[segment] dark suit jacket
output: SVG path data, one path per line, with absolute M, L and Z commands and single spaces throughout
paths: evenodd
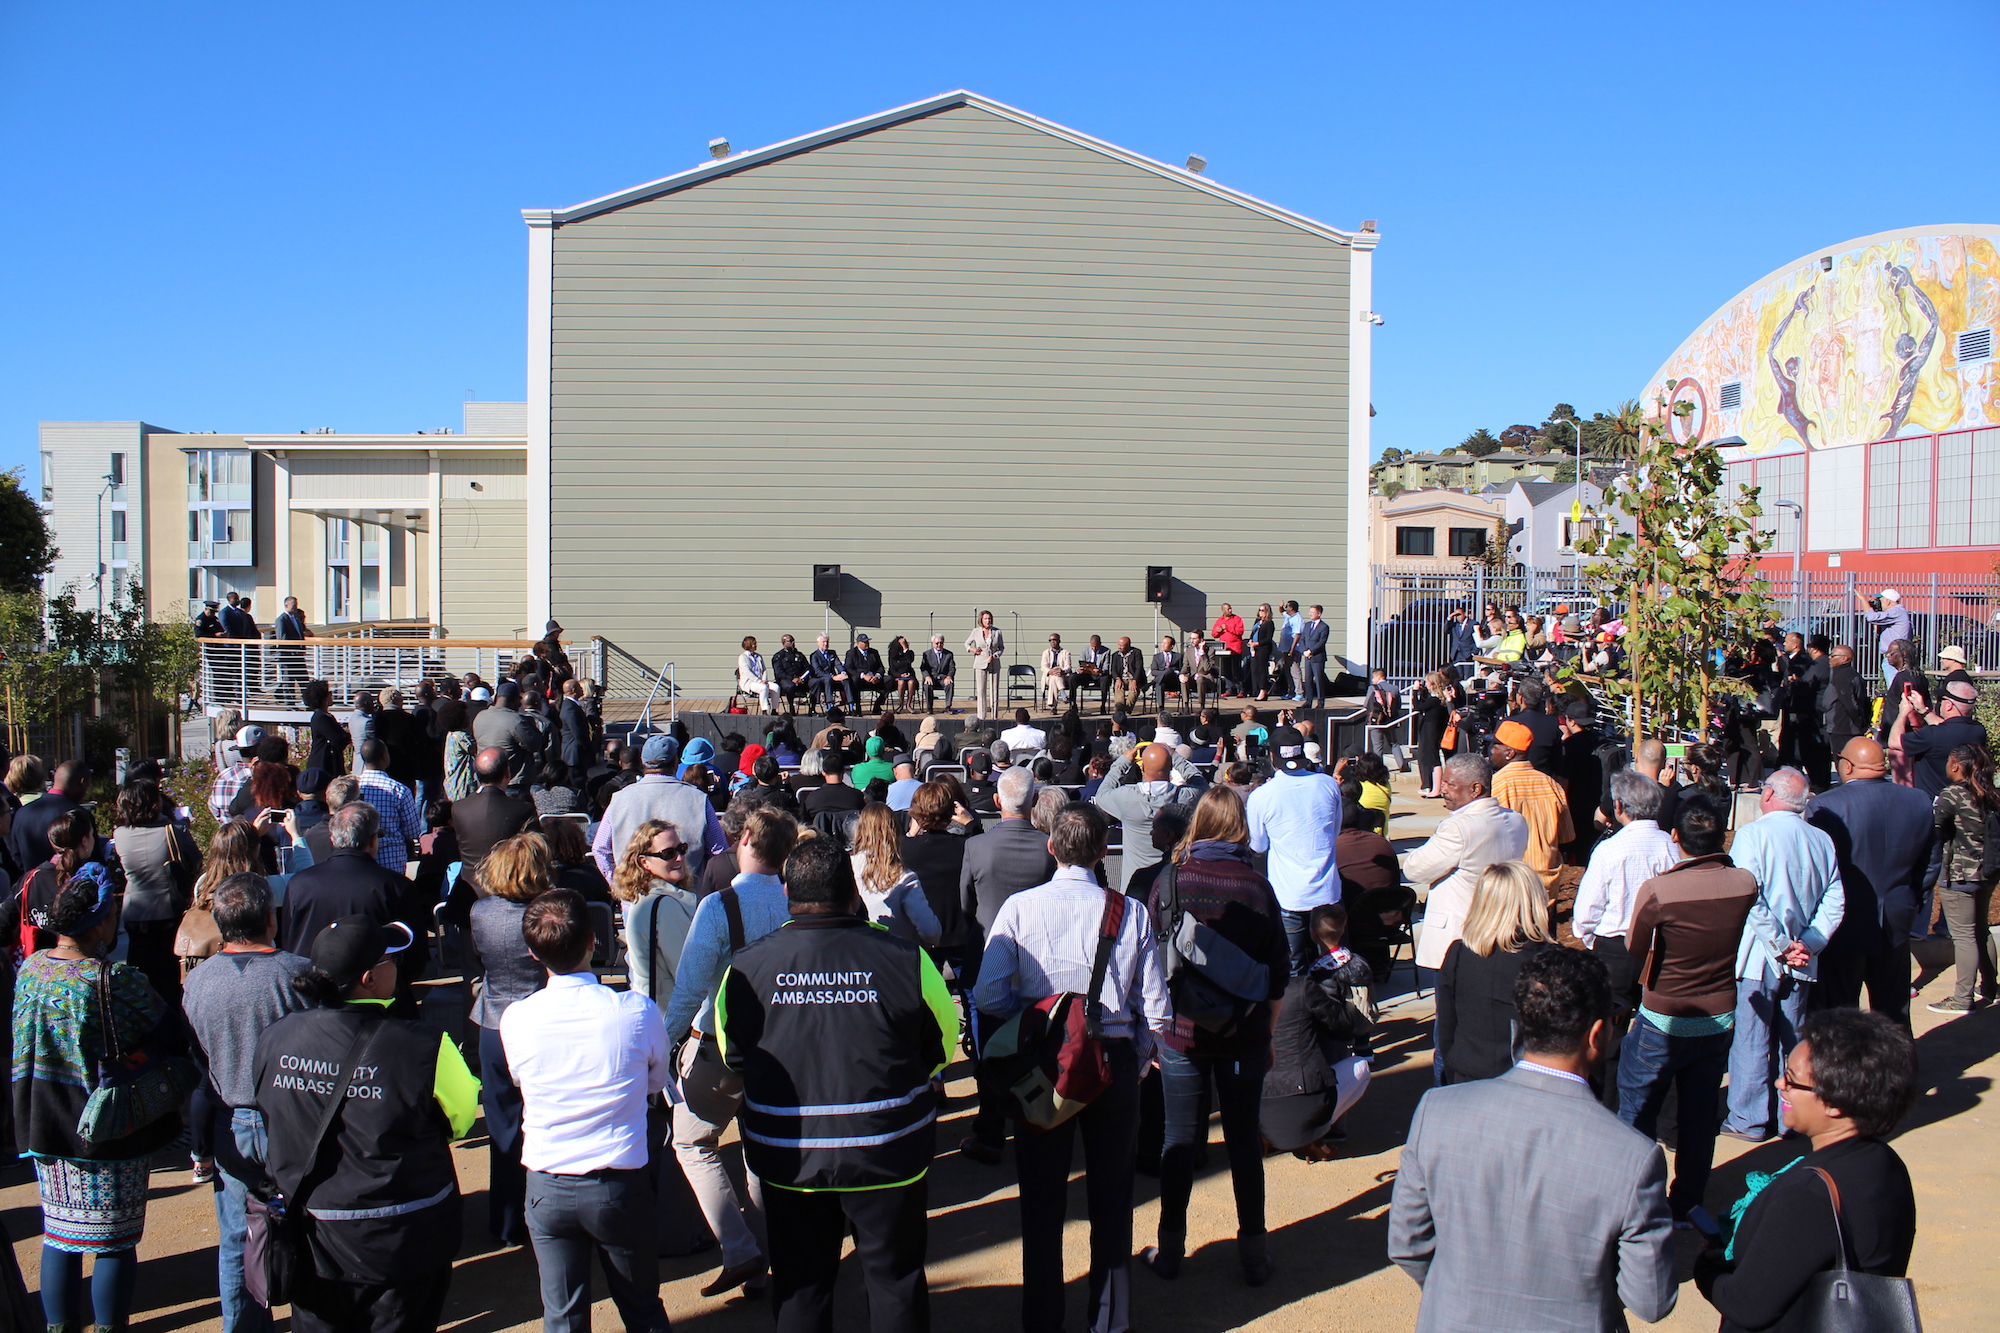
M 1515 1060 L 1515 1029 L 1518 1019 L 1513 990 L 1524 962 L 1547 946 L 1532 943 L 1514 952 L 1499 950 L 1483 958 L 1458 941 L 1451 943 L 1437 976 L 1437 1047 L 1443 1054 L 1446 1082 L 1453 1083 L 1497 1077 L 1512 1067 Z
M 954 653 L 948 649 L 926 649 L 920 659 L 922 672 L 928 677 L 940 680 L 951 678 L 955 680 L 956 670 Z
M 407 910 L 412 907 L 411 881 L 380 866 L 368 853 L 360 851 L 334 851 L 328 860 L 293 875 L 287 886 L 278 945 L 289 952 L 310 956 L 312 941 L 323 928 L 348 915 L 365 915 L 380 923 L 407 919 Z
M 980 835 L 966 839 L 960 879 L 961 896 L 965 912 L 976 917 L 982 930 L 990 930 L 1001 904 L 1013 894 L 1051 881 L 1057 865 L 1048 848 L 1048 837 L 1025 819 L 1002 819 Z
M 579 771 L 587 764 L 590 752 L 588 718 L 579 701 L 566 697 L 561 704 L 561 757 L 564 764 Z
M 81 803 L 52 789 L 26 805 L 16 813 L 9 839 L 10 848 L 24 875 L 52 858 L 53 850 L 48 839 L 49 828 L 61 815 L 81 807 Z
M 845 668 L 851 677 L 858 678 L 865 674 L 885 677 L 887 673 L 880 652 L 872 647 L 865 649 L 855 647 L 848 650 L 845 660 Z
M 277 639 L 285 641 L 300 641 L 310 635 L 302 612 L 282 611 L 275 619 L 274 623 Z
M 1918 790 L 1897 785 L 1886 778 L 1846 782 L 1814 798 L 1805 812 L 1809 822 L 1833 838 L 1846 899 L 1845 915 L 1827 950 L 1875 955 L 1908 942 L 1918 903 L 1919 888 L 1929 861 L 1934 833 L 1931 799 Z
M 525 830 L 538 830 L 540 826 L 536 808 L 531 799 L 512 797 L 501 787 L 487 786 L 452 805 L 452 826 L 459 843 L 464 866 L 461 875 L 476 876 L 477 868 L 497 843 Z
M 1330 626 L 1324 619 L 1316 621 L 1308 619 L 1303 626 L 1294 649 L 1302 655 L 1308 652 L 1314 652 L 1324 655 L 1329 640 Z

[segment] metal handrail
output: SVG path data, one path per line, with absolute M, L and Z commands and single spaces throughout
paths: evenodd
M 651 708 L 663 682 L 667 685 L 670 727 L 677 718 L 678 691 L 675 682 L 675 663 L 663 663 L 663 670 L 655 674 L 655 682 L 645 701 L 638 720 L 634 725 L 632 734 L 637 735 L 652 729 Z

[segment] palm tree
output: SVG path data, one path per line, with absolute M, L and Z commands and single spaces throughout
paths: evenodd
M 1603 456 L 1629 460 L 1636 457 L 1642 447 L 1646 417 L 1644 407 L 1635 400 L 1626 400 L 1610 415 L 1599 414 L 1597 421 L 1603 423 L 1603 429 L 1593 451 Z

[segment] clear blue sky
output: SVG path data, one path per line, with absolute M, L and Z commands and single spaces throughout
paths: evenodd
M 0 163 L 11 239 L 0 265 L 0 466 L 32 461 L 38 419 L 142 419 L 186 431 L 411 430 L 458 425 L 461 399 L 523 396 L 525 239 L 519 208 L 566 205 L 696 164 L 714 135 L 749 148 L 962 86 L 1173 163 L 1199 150 L 1215 179 L 1345 228 L 1378 218 L 1375 445 L 1451 445 L 1473 427 L 1538 421 L 1558 399 L 1590 412 L 1635 395 L 1683 336 L 1734 291 L 1800 254 L 1850 237 L 1915 224 L 2000 221 L 1991 129 L 2000 94 L 2000 5 L 1984 0 L 1749 5 L 945 5 L 488 3 L 127 5 L 18 0 L 0 7 Z

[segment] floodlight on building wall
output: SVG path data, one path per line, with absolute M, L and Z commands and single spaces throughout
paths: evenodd
M 731 155 L 731 147 L 729 142 L 724 136 L 709 140 L 708 147 L 712 158 L 718 160 L 724 159 Z
M 1186 170 L 1194 174 L 1202 174 L 1208 164 L 1206 159 L 1202 154 L 1190 154 L 1186 160 Z

